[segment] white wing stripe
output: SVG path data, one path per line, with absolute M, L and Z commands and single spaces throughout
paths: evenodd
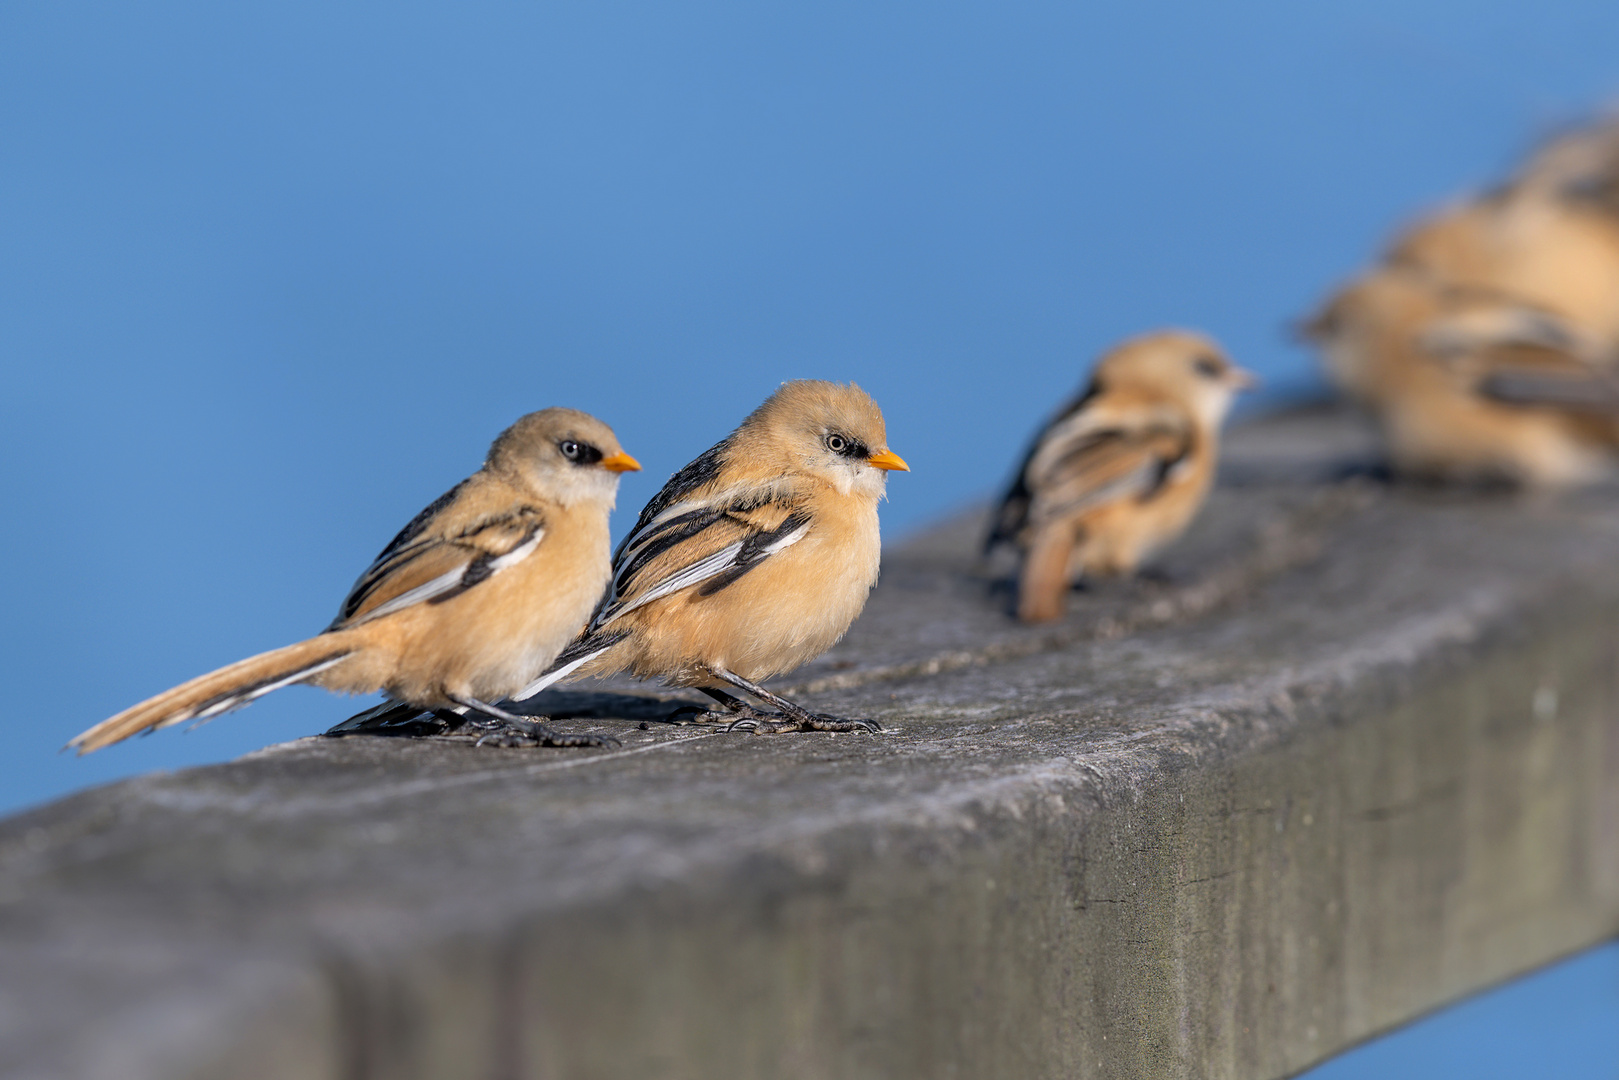
M 509 552 L 492 560 L 489 565 L 491 574 L 501 571 L 519 563 L 533 553 L 545 535 L 545 530 L 541 528 L 536 530 L 531 538 Z
M 620 617 L 644 605 L 700 583 L 739 565 L 738 558 L 745 546 L 746 540 L 735 542 L 671 574 L 632 602 L 619 606 L 610 606 L 603 611 L 601 619 L 592 623 L 592 630 L 599 629 Z M 758 550 L 757 561 L 786 549 L 808 535 L 811 523 L 806 521 L 797 528 Z
M 427 600 L 457 586 L 465 573 L 467 567 L 463 566 L 445 573 L 386 602 L 348 623 L 347 626 L 357 626 Z
M 620 607 L 601 621 L 603 625 L 644 605 L 698 583 L 725 570 L 733 563 L 743 547 L 743 541 L 736 541 L 706 557 L 695 562 L 670 575 L 657 585 L 631 602 Z
M 447 572 L 384 603 L 347 623 L 347 627 L 357 626 L 425 601 L 458 587 L 472 564 L 470 563 Z M 488 564 L 491 575 L 515 565 L 533 553 L 545 535 L 545 530 L 541 528 L 527 541 L 503 555 L 494 559 Z
M 761 550 L 763 556 L 773 555 L 791 546 L 808 535 L 810 522 L 806 522 L 797 529 L 787 534 Z
M 546 672 L 518 692 L 510 696 L 510 700 L 517 701 L 525 700 L 563 679 L 584 664 L 593 659 L 612 645 L 619 643 L 616 637 L 613 642 L 599 650 L 585 655 L 559 668 Z

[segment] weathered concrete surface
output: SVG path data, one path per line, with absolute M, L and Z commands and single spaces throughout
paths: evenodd
M 947 527 L 892 554 L 871 609 L 843 646 L 795 680 L 820 708 L 881 718 L 888 735 L 729 736 L 655 723 L 665 708 L 632 693 L 560 694 L 550 704 L 625 740 L 619 752 L 493 751 L 447 741 L 305 739 L 226 765 L 106 786 L 0 824 L 0 1076 L 112 1078 L 769 1077 L 1279 1077 L 1438 1004 L 1619 932 L 1619 494 L 1543 500 L 1398 489 L 1339 476 L 1368 444 L 1346 419 L 1321 412 L 1268 421 L 1238 433 L 1211 511 L 1154 579 L 1082 592 L 1058 629 L 1015 627 L 971 565 L 971 527 Z

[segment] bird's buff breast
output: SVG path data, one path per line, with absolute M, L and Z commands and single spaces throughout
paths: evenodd
M 636 625 L 637 656 L 631 663 L 638 675 L 688 673 L 692 677 L 669 680 L 675 682 L 701 682 L 699 665 L 714 664 L 756 681 L 791 670 L 824 652 L 839 640 L 862 610 L 879 572 L 880 544 L 875 505 L 866 513 L 849 513 L 846 521 L 818 521 L 805 538 L 716 593 L 703 597 L 697 587 L 647 607 Z
M 1076 579 L 1087 573 L 1116 574 L 1134 572 L 1141 564 L 1180 536 L 1190 524 L 1206 497 L 1212 480 L 1212 461 L 1200 458 L 1186 474 L 1170 483 L 1152 499 L 1145 502 L 1130 500 L 1109 504 L 1085 521 L 1082 542 L 1076 546 L 1070 564 L 1070 577 Z
M 375 682 L 396 698 L 424 702 L 441 701 L 443 690 L 495 701 L 520 689 L 546 667 L 583 626 L 609 575 L 605 526 L 587 538 L 564 535 L 575 522 L 559 523 L 531 557 L 443 604 L 417 604 L 389 620 L 388 632 L 395 637 L 396 650 L 390 672 L 376 672 Z

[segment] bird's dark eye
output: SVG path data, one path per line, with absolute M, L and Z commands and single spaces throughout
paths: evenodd
M 869 451 L 865 444 L 857 438 L 839 433 L 828 433 L 824 439 L 824 444 L 829 451 L 843 457 L 855 460 L 862 460 L 869 456 Z
M 574 464 L 581 466 L 589 466 L 601 461 L 603 457 L 602 451 L 594 445 L 568 439 L 560 441 L 557 445 L 560 452 L 565 458 Z
M 1224 372 L 1226 366 L 1216 359 L 1206 356 L 1200 356 L 1194 362 L 1194 366 L 1199 375 L 1210 379 L 1219 378 Z

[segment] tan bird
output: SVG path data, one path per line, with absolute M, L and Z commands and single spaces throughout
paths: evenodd
M 880 554 L 878 511 L 889 470 L 909 471 L 905 461 L 887 448 L 884 418 L 876 403 L 857 386 L 806 380 L 787 382 L 726 438 L 677 473 L 647 506 L 614 555 L 611 584 L 582 636 L 560 656 L 550 672 L 514 696 L 521 700 L 564 678 L 623 672 L 705 692 L 724 708 L 703 718 L 732 720 L 731 728 L 757 732 L 878 730 L 877 722 L 819 716 L 759 685 L 819 655 L 838 641 L 861 611 L 878 577 Z M 781 715 L 773 720 L 731 694 L 733 690 L 749 694 Z
M 332 624 L 317 637 L 241 661 L 180 685 L 113 716 L 75 738 L 69 745 L 87 753 L 135 734 L 227 712 L 281 687 L 304 682 L 345 693 L 383 692 L 421 711 L 448 711 L 482 729 L 512 733 L 549 745 L 596 745 L 606 741 L 594 736 L 563 735 L 489 704 L 517 691 L 549 665 L 583 625 L 609 577 L 609 514 L 614 504 L 620 472 L 639 468 L 605 424 L 583 412 L 555 407 L 522 417 L 494 441 L 484 467 L 428 506 L 400 532 L 356 582 Z
M 1555 487 L 1592 482 L 1611 474 L 1619 422 L 1619 383 L 1578 329 L 1554 313 L 1500 293 L 1445 284 L 1419 271 L 1397 267 L 1370 272 L 1340 291 L 1304 329 L 1322 348 L 1332 378 L 1375 413 L 1383 430 L 1392 465 L 1403 474 L 1450 482 L 1496 482 Z
M 1584 204 L 1538 196 L 1527 190 L 1520 194 L 1507 193 L 1468 201 L 1432 216 L 1406 232 L 1395 242 L 1385 261 L 1389 268 L 1421 272 L 1443 286 L 1494 293 L 1551 313 L 1606 350 L 1619 348 L 1619 217 Z
M 1008 542 L 1022 551 L 1017 615 L 1032 623 L 1060 617 L 1071 585 L 1084 575 L 1128 574 L 1187 528 L 1208 494 L 1217 464 L 1219 430 L 1237 391 L 1255 384 L 1253 375 L 1232 365 L 1216 344 L 1202 335 L 1181 331 L 1164 331 L 1135 338 L 1113 349 L 1099 361 L 1088 389 L 1062 410 L 1037 436 L 998 510 L 985 545 L 986 552 Z

